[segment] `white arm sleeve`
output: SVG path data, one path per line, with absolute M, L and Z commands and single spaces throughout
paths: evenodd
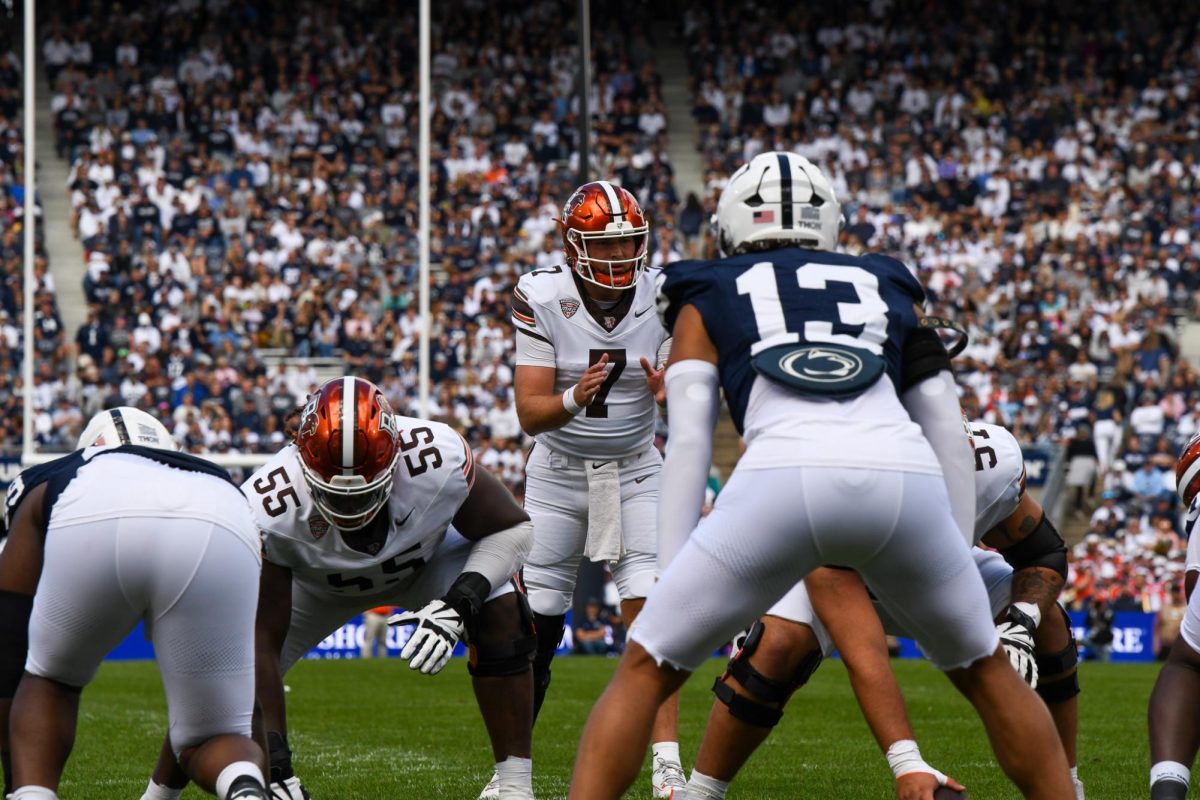
M 515 336 L 516 346 L 516 356 L 515 363 L 519 366 L 535 366 L 556 367 L 554 346 L 540 334 L 536 335 L 529 335 L 519 328 Z
M 944 370 L 905 391 L 900 400 L 914 421 L 918 423 L 940 462 L 949 494 L 953 516 L 969 546 L 973 544 L 976 512 L 975 467 L 973 453 L 962 419 L 962 413 L 951 372 Z
M 718 410 L 718 371 L 716 365 L 702 360 L 691 359 L 670 365 L 666 374 L 669 426 L 666 457 L 661 477 L 658 511 L 658 568 L 661 573 L 681 549 L 700 518 L 712 456 L 714 431 Z
M 484 537 L 473 543 L 462 571 L 478 573 L 487 579 L 493 589 L 503 585 L 507 581 L 524 565 L 526 558 L 531 550 L 533 541 L 533 524 L 529 520 Z

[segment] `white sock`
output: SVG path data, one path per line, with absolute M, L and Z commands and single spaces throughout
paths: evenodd
M 173 789 L 169 787 L 157 784 L 153 779 L 150 779 L 145 792 L 139 800 L 179 800 L 183 790 L 181 789 Z
M 500 789 L 511 788 L 532 792 L 532 759 L 510 756 L 505 761 L 497 763 L 495 768 L 500 780 Z
M 672 741 L 665 741 L 652 744 L 652 755 L 657 758 L 661 758 L 669 763 L 680 764 L 679 746 L 678 742 Z
M 1070 773 L 1073 781 L 1078 781 L 1077 766 L 1071 766 L 1070 769 Z
M 260 767 L 251 761 L 238 761 L 227 765 L 219 774 L 215 783 L 215 793 L 220 800 L 224 800 L 227 796 L 233 783 L 238 779 L 244 776 L 249 776 L 255 778 L 264 789 L 266 785 Z
M 724 800 L 727 791 L 729 786 L 729 782 L 721 781 L 693 770 L 689 779 L 685 793 L 688 798 L 695 798 L 695 800 Z
M 18 788 L 15 792 L 9 796 L 11 800 L 58 800 L 57 794 L 52 790 L 48 788 L 39 786 L 28 785 Z
M 1172 780 L 1180 782 L 1187 786 L 1190 782 L 1190 768 L 1181 763 L 1172 761 L 1161 761 L 1152 766 L 1150 772 L 1150 785 L 1152 786 L 1160 780 Z

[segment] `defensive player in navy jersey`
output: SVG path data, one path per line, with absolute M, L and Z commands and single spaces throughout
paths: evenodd
M 77 452 L 25 471 L 8 487 L 3 520 L 9 538 L 0 560 L 0 697 L 11 698 L 12 772 L 15 800 L 53 800 L 73 743 L 81 691 L 92 679 L 103 657 L 142 620 L 153 643 L 167 698 L 171 747 L 187 777 L 224 800 L 266 798 L 262 749 L 250 738 L 254 693 L 254 612 L 261 561 L 256 530 L 248 502 L 224 470 L 204 460 L 177 452 L 169 433 L 156 419 L 137 409 L 125 407 L 100 412 L 83 431 Z
M 718 204 L 719 245 L 729 258 L 711 262 L 685 262 L 666 269 L 659 307 L 675 339 L 666 378 L 671 435 L 660 495 L 659 558 L 665 568 L 630 635 L 630 644 L 609 687 L 593 710 L 581 740 L 570 797 L 616 799 L 635 778 L 648 737 L 655 703 L 676 690 L 713 650 L 822 563 L 858 570 L 892 616 L 902 619 L 931 659 L 976 707 L 1002 768 L 1027 798 L 1070 800 L 1074 795 L 1065 756 L 1046 708 L 1010 666 L 991 619 L 987 592 L 967 548 L 974 517 L 970 454 L 944 347 L 920 334 L 921 287 L 902 263 L 882 255 L 854 257 L 833 252 L 842 217 L 828 180 L 807 160 L 793 153 L 764 153 L 734 173 Z M 711 451 L 719 388 L 724 390 L 735 424 L 746 439 L 746 451 L 710 514 L 697 526 Z M 887 756 L 897 776 L 907 771 L 911 743 L 898 742 Z M 966 476 L 966 493 L 950 486 Z

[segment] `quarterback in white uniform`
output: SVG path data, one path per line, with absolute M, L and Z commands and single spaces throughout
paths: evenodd
M 659 518 L 660 556 L 666 566 L 630 636 L 631 640 L 610 685 L 592 711 L 579 746 L 570 793 L 572 800 L 616 800 L 638 772 L 655 703 L 672 694 L 718 645 L 768 609 L 810 571 L 828 563 L 860 570 L 884 603 L 909 623 L 922 647 L 977 709 L 1003 769 L 1027 797 L 1062 800 L 1073 797 L 1068 767 L 1050 716 L 1031 689 L 1011 669 L 991 620 L 987 594 L 964 539 L 974 518 L 974 494 L 959 498 L 950 483 L 969 473 L 971 459 L 945 348 L 919 320 L 924 291 L 904 264 L 881 254 L 853 256 L 835 252 L 842 215 L 831 185 L 817 167 L 795 153 L 773 152 L 758 155 L 731 176 L 717 208 L 718 240 L 726 259 L 671 264 L 664 272 L 660 306 L 674 337 L 667 379 L 670 431 Z M 748 448 L 710 514 L 699 521 L 720 389 Z M 906 740 L 887 751 L 895 775 L 906 775 L 916 755 Z M 731 696 L 742 697 L 747 686 L 729 687 Z
M 154 645 L 168 707 L 167 756 L 182 774 L 222 800 L 267 798 L 260 746 L 250 737 L 254 695 L 254 604 L 261 561 L 253 518 L 245 498 L 222 468 L 179 451 L 163 425 L 141 409 L 122 407 L 99 412 L 84 429 L 76 452 L 26 470 L 8 487 L 3 524 L 9 539 L 0 560 L 0 730 L 9 735 L 8 698 L 12 698 L 12 769 L 5 758 L 7 796 L 21 800 L 53 800 L 74 739 L 82 689 L 90 682 L 105 655 L 141 622 Z
M 511 310 L 517 345 L 515 384 L 517 410 L 523 429 L 536 438 L 527 462 L 525 506 L 535 525 L 535 543 L 523 573 L 539 637 L 535 663 L 535 716 L 550 684 L 550 664 L 562 635 L 565 612 L 570 608 L 581 557 L 610 563 L 626 624 L 634 620 L 655 580 L 657 543 L 656 520 L 661 457 L 653 444 L 657 394 L 669 340 L 655 313 L 655 281 L 646 271 L 648 226 L 636 199 L 627 190 L 603 180 L 581 186 L 565 204 L 561 222 L 567 265 L 537 270 L 522 276 L 513 294 Z M 685 782 L 678 755 L 675 702 L 670 700 L 660 711 L 653 736 L 654 796 L 667 797 Z
M 376 385 L 350 376 L 329 381 L 311 397 L 298 418 L 296 439 L 243 483 L 261 532 L 264 560 L 257 619 L 257 688 L 269 750 L 273 791 L 292 800 L 309 796 L 293 772 L 287 737 L 282 677 L 298 659 L 357 613 L 386 604 L 417 610 L 391 617 L 391 624 L 417 626 L 400 654 L 413 669 L 432 675 L 444 667 L 459 640 L 465 640 L 471 650 L 468 666 L 492 744 L 503 798 L 531 798 L 532 657 L 535 640 L 527 602 L 512 582 L 532 542 L 532 524 L 501 483 L 485 470 L 477 470 L 465 439 L 445 424 L 395 415 Z M 171 783 L 170 776 L 155 772 L 159 783 Z
M 895 741 L 913 738 L 879 633 L 911 637 L 911 632 L 876 601 L 873 607 L 855 573 L 825 568 L 817 570 L 775 604 L 751 629 L 717 686 L 734 679 L 753 688 L 741 696 L 736 706 L 715 701 L 698 756 L 689 795 L 700 800 L 719 800 L 736 773 L 768 734 L 788 699 L 837 644 L 869 724 L 885 750 Z M 1078 679 L 1076 674 L 1077 654 L 1068 619 L 1056 602 L 1066 564 L 1064 545 L 1037 502 L 1026 494 L 1023 456 L 1018 442 L 1006 428 L 976 421 L 969 425 L 974 446 L 976 523 L 972 542 L 1002 546 L 1004 554 L 975 546 L 971 552 L 987 590 L 1002 644 L 1014 667 L 1037 690 L 1051 712 L 1072 769 L 1077 800 L 1083 800 L 1083 786 L 1075 775 Z M 837 614 L 822 612 L 834 628 L 832 637 L 813 608 L 837 610 Z

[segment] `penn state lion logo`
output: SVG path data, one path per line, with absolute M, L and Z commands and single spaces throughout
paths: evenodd
M 796 351 L 780 360 L 779 365 L 781 370 L 795 377 L 817 382 L 843 382 L 855 377 L 863 370 L 863 363 L 860 357 L 848 350 L 818 347 L 808 347 Z
M 569 319 L 577 312 L 580 306 L 578 302 L 570 299 L 560 299 L 560 308 L 565 317 Z

